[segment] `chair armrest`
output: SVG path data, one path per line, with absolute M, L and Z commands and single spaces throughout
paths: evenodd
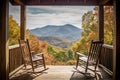
M 36 54 L 36 52 L 35 51 L 31 51 L 31 54 L 32 56 Z
M 87 56 L 78 52 L 76 52 L 77 55 L 81 57 L 84 57 Z
M 44 54 L 45 53 L 36 53 L 35 51 L 31 51 L 32 56 L 33 55 L 40 56 Z
M 34 52 L 36 51 L 31 51 L 32 54 L 36 53 Z
M 38 53 L 35 55 L 40 56 L 44 54 L 45 53 L 41 52 L 43 53 Z

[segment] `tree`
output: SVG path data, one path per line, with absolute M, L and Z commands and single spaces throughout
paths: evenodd
M 96 24 L 98 24 L 97 20 L 96 15 L 93 14 L 93 11 L 89 11 L 83 15 L 82 18 L 82 25 L 83 31 L 82 32 L 82 36 L 79 41 L 76 42 L 72 47 L 73 51 L 78 52 L 80 52 L 87 55 L 88 50 L 90 45 L 90 41 L 93 40 L 98 39 L 97 35 L 98 33 L 98 25 Z
M 111 6 L 105 6 L 104 9 L 104 43 L 107 44 L 112 45 L 113 43 L 113 37 L 114 33 L 113 35 L 114 27 L 114 20 L 113 7 Z
M 87 55 L 87 51 L 88 51 L 90 45 L 90 41 L 93 40 L 97 40 L 98 38 L 98 7 L 96 7 L 95 6 L 94 11 L 89 11 L 82 16 L 82 27 L 83 29 L 82 36 L 79 41 L 78 41 L 74 44 L 73 44 L 72 48 L 74 52 L 80 52 Z M 109 6 L 105 6 L 104 9 L 104 43 L 107 44 L 112 45 L 113 43 L 113 34 L 114 28 L 113 28 L 114 26 L 113 21 L 114 23 L 113 19 L 114 21 L 113 12 L 113 7 Z
M 13 45 L 18 43 L 18 40 L 20 36 L 20 28 L 18 24 L 13 18 L 12 16 L 9 16 L 9 31 L 8 29 L 9 35 L 9 45 Z

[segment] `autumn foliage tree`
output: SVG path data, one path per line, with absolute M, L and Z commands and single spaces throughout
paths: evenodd
M 114 29 L 114 19 L 113 6 L 105 6 L 104 9 L 104 43 L 106 44 L 113 45 L 113 37 L 114 33 L 113 35 L 114 31 L 113 33 Z
M 20 36 L 20 28 L 17 22 L 16 23 L 16 19 L 15 21 L 14 19 L 10 14 L 9 19 L 9 25 L 8 25 L 9 27 L 8 31 L 9 33 L 8 37 L 9 35 L 9 45 L 13 45 L 18 43 L 18 39 Z
M 74 51 L 75 52 L 80 52 L 87 55 L 88 50 L 90 45 L 90 41 L 93 40 L 97 40 L 98 38 L 98 7 L 96 7 L 95 6 L 94 11 L 89 11 L 82 16 L 82 27 L 83 29 L 82 36 L 79 41 L 78 41 L 74 44 L 73 44 L 72 48 Z M 105 6 L 104 9 L 104 43 L 107 44 L 112 45 L 113 43 L 113 34 L 114 28 L 113 28 L 114 26 L 113 21 L 114 23 L 113 19 L 114 21 L 113 12 L 113 7 L 111 6 Z

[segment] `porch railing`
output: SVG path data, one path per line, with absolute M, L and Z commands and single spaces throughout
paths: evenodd
M 21 53 L 19 46 L 20 45 L 15 45 L 13 46 L 9 46 L 9 72 L 11 72 L 23 64 L 23 61 Z M 110 71 L 112 72 L 113 65 L 112 67 L 113 63 L 113 46 L 111 46 L 104 44 L 103 46 L 102 53 L 100 59 L 100 64 L 106 68 Z
M 106 68 L 108 72 L 112 75 L 113 67 L 113 46 L 112 46 L 105 44 L 104 43 L 102 50 L 100 59 L 100 63 L 102 66 L 102 67 Z
M 21 53 L 19 46 L 20 45 L 12 45 L 14 46 L 9 46 L 9 73 L 13 71 L 23 64 L 23 61 Z

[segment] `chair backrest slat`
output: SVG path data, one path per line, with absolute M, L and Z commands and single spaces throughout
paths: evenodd
M 97 59 L 99 59 L 102 47 L 103 43 L 103 41 L 93 41 L 92 39 L 91 44 L 88 56 L 88 61 L 90 61 L 91 60 L 96 62 Z
M 28 42 L 24 40 L 20 40 L 19 38 L 19 43 L 21 50 L 22 55 L 24 60 L 24 63 L 27 64 L 31 62 L 31 54 L 29 50 Z

